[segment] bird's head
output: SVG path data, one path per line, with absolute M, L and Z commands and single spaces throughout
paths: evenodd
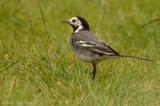
M 69 24 L 71 27 L 72 25 L 72 27 L 74 31 L 74 33 L 79 32 L 81 30 L 89 30 L 89 25 L 87 21 L 83 18 L 79 16 L 74 16 L 76 17 L 73 17 L 68 20 L 63 21 L 63 23 Z

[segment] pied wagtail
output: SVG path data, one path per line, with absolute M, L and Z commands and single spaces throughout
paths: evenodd
M 68 20 L 63 21 L 63 23 L 69 24 L 73 28 L 73 32 L 71 38 L 71 42 L 72 48 L 75 54 L 82 60 L 87 62 L 92 63 L 93 69 L 92 73 L 93 75 L 93 79 L 95 78 L 96 72 L 96 65 L 101 61 L 110 57 L 126 57 L 138 59 L 142 60 L 151 61 L 153 60 L 151 60 L 138 57 L 123 55 L 119 54 L 118 52 L 114 50 L 109 46 L 97 38 L 94 33 L 90 32 L 90 30 L 88 22 L 83 18 L 79 16 L 75 16 Z

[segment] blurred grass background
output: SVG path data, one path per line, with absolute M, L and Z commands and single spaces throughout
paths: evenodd
M 40 0 L 40 5 L 41 5 L 48 33 L 47 35 L 42 18 L 40 8 L 37 0 L 1 0 L 0 3 L 0 105 L 3 106 L 53 106 L 160 106 L 160 65 L 158 65 L 160 58 L 160 23 L 157 22 L 148 26 L 135 35 L 132 35 L 134 31 L 144 24 L 153 19 L 160 18 L 160 0 L 154 0 L 91 0 Z M 72 29 L 68 26 L 61 24 L 61 21 L 72 17 L 73 16 L 81 16 L 87 19 L 93 32 L 97 33 L 99 37 L 111 45 L 116 50 L 123 54 L 127 54 L 131 55 L 144 57 L 156 60 L 158 63 L 152 63 L 128 59 L 113 59 L 107 60 L 99 64 L 97 75 L 94 82 L 92 81 L 90 73 L 91 71 L 91 66 L 77 59 L 72 52 L 69 43 L 70 34 L 72 33 Z

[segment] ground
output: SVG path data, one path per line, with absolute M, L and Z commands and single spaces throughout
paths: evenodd
M 44 106 L 160 106 L 160 46 L 160 22 L 156 22 L 149 25 L 135 34 L 133 34 L 139 27 L 153 19 L 160 18 L 160 1 L 158 0 L 108 0 L 30 0 L 1 0 L 0 3 L 0 95 L 0 105 L 5 106 L 20 106 L 24 105 L 29 106 L 35 106 L 39 105 Z M 123 58 L 109 59 L 99 64 L 97 68 L 97 74 L 95 80 L 93 81 L 90 73 L 92 69 L 91 65 L 83 62 L 76 58 L 72 51 L 69 43 L 69 39 L 72 32 L 71 28 L 61 23 L 61 21 L 72 17 L 73 16 L 81 16 L 87 19 L 90 25 L 92 31 L 96 33 L 98 37 L 102 39 L 114 49 L 123 54 L 143 57 L 155 60 L 157 62 L 149 62 Z

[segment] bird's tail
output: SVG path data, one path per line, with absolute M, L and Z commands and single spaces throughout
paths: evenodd
M 123 55 L 119 55 L 119 57 L 123 57 L 136 59 L 145 61 L 149 61 L 154 62 L 154 60 L 144 58 L 140 57 L 133 56 Z

